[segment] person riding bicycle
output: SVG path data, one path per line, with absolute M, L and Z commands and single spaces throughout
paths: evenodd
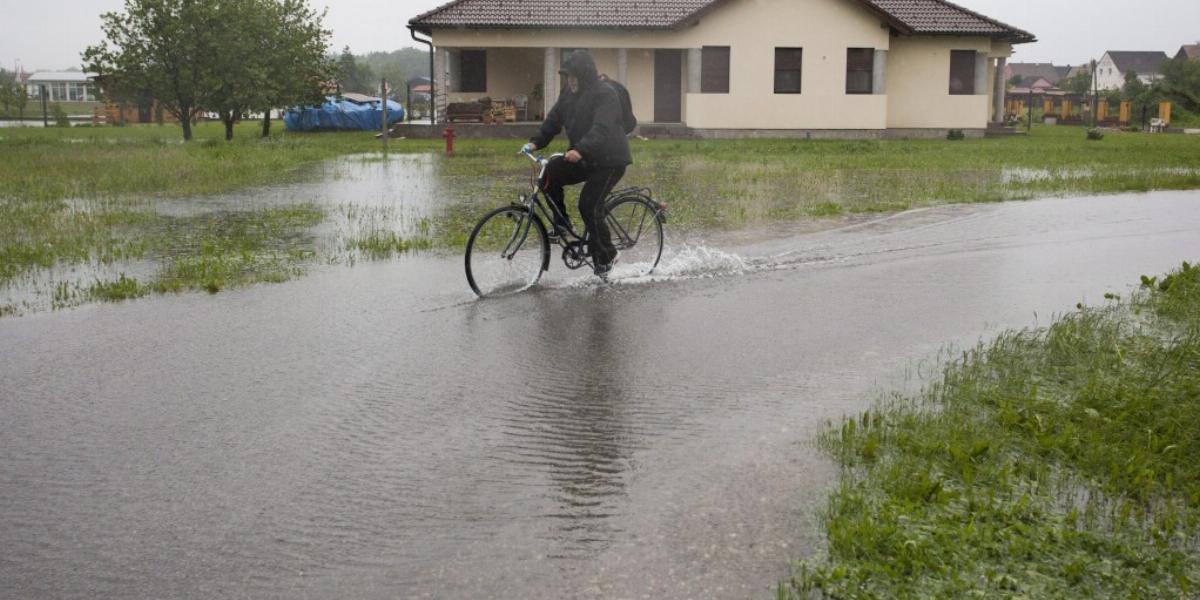
M 551 160 L 546 168 L 544 180 L 539 184 L 560 215 L 565 218 L 564 186 L 584 182 L 579 201 L 581 216 L 589 237 L 589 247 L 596 275 L 606 276 L 616 262 L 618 253 L 612 244 L 604 217 L 604 201 L 632 161 L 628 140 L 625 133 L 622 107 L 616 91 L 602 81 L 592 56 L 584 50 L 574 52 L 565 59 L 559 73 L 567 78 L 557 101 L 538 131 L 522 149 L 529 152 L 546 147 L 564 127 L 569 141 L 569 148 L 565 155 Z M 569 229 L 569 221 L 552 224 L 555 230 Z

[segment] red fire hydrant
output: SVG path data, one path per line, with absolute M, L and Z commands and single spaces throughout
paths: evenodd
M 448 156 L 453 154 L 454 139 L 456 134 L 454 129 L 451 125 L 444 129 L 442 136 L 446 139 L 446 146 L 445 151 Z

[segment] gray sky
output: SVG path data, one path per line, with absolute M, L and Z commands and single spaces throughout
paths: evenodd
M 1126 0 L 1070 0 L 1059 2 L 1035 2 L 1031 0 L 957 0 L 960 5 L 1037 34 L 1039 43 L 1018 46 L 1014 61 L 1078 64 L 1099 56 L 1106 50 L 1163 50 L 1173 55 L 1181 44 L 1200 42 L 1200 0 L 1143 0 L 1132 4 Z M 86 46 L 100 41 L 99 14 L 121 8 L 124 0 L 0 0 L 3 30 L 0 40 L 0 66 L 12 70 L 18 59 L 27 71 L 61 69 L 80 65 L 79 55 Z M 444 0 L 309 0 L 313 6 L 330 8 L 326 24 L 333 30 L 332 45 L 336 50 L 348 44 L 355 53 L 414 46 L 405 27 L 409 18 L 442 4 Z

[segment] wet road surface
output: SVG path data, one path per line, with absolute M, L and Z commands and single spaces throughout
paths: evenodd
M 336 266 L 297 281 L 218 294 L 167 296 L 0 321 L 0 597 L 717 598 L 768 597 L 793 560 L 819 548 L 816 523 L 835 470 L 809 443 L 826 420 L 862 410 L 883 391 L 917 385 L 946 343 L 971 344 L 1004 328 L 1044 324 L 1079 301 L 1101 303 L 1105 292 L 1125 293 L 1140 274 L 1158 274 L 1200 254 L 1200 193 L 1188 192 L 949 207 L 905 213 L 823 232 L 715 235 L 672 240 L 659 277 L 601 286 L 555 261 L 542 287 L 513 297 L 474 302 L 466 290 L 459 256 L 424 256 L 349 268 Z

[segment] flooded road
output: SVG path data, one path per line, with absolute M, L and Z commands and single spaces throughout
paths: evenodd
M 672 239 L 659 276 L 601 286 L 555 261 L 541 288 L 511 297 L 477 302 L 468 294 L 460 256 L 421 255 L 390 262 L 331 267 L 293 282 L 208 295 L 184 294 L 0 320 L 0 596 L 17 598 L 166 597 L 377 598 L 767 598 L 791 561 L 820 547 L 815 527 L 835 470 L 809 443 L 824 421 L 864 409 L 880 392 L 917 385 L 946 342 L 969 345 L 1004 328 L 1044 324 L 1079 301 L 1100 304 L 1106 291 L 1124 294 L 1140 274 L 1158 274 L 1200 254 L 1200 193 L 1186 192 L 947 207 L 905 213 L 822 232 L 769 231 Z

